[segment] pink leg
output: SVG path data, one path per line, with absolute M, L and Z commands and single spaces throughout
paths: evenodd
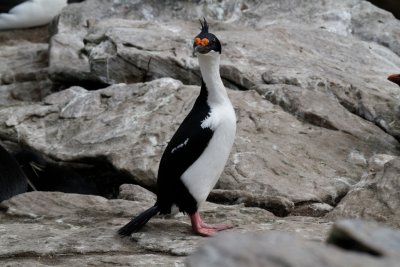
M 211 225 L 205 224 L 202 219 L 198 211 L 190 216 L 192 227 L 194 231 L 194 232 L 202 236 L 212 236 L 216 234 L 218 230 L 219 231 L 232 228 L 234 226 L 225 224 Z

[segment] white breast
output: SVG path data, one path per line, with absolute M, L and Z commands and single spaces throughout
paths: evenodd
M 228 159 L 233 144 L 236 131 L 236 117 L 232 106 L 229 100 L 223 104 L 217 105 L 211 108 L 211 115 L 202 123 L 202 127 L 209 127 L 215 131 L 207 147 L 201 155 L 183 174 L 181 178 L 184 184 L 197 202 L 198 207 L 203 203 L 218 180 Z
M 21 28 L 37 26 L 45 24 L 51 21 L 54 16 L 58 15 L 62 8 L 67 5 L 67 0 L 35 0 L 22 3 L 12 9 L 7 13 L 0 14 L 0 30 L 10 29 L 15 28 Z

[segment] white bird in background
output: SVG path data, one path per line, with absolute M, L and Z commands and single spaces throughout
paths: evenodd
M 83 1 L 65 0 L 0 0 L 0 30 L 5 30 L 21 28 L 27 28 L 37 26 L 44 25 L 50 22 L 54 17 L 58 15 L 63 8 L 69 3 Z

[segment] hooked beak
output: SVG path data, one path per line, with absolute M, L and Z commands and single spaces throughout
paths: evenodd
M 197 54 L 198 53 L 205 54 L 209 52 L 210 50 L 207 46 L 203 46 L 199 44 L 200 45 L 195 45 L 193 48 L 193 56 L 196 56 Z
M 391 74 L 393 75 L 389 75 L 387 79 L 392 82 L 398 84 L 400 87 L 400 74 Z

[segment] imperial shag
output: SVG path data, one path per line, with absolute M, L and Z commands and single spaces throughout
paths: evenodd
M 25 28 L 43 25 L 48 23 L 69 3 L 80 2 L 84 0 L 0 0 L 0 30 L 4 30 L 20 28 Z
M 178 207 L 180 211 L 186 213 L 190 216 L 192 227 L 195 233 L 204 236 L 210 236 L 221 230 L 231 228 L 231 225 L 208 225 L 203 222 L 200 215 L 199 209 L 220 177 L 226 163 L 233 144 L 236 130 L 236 119 L 234 110 L 221 79 L 219 69 L 221 49 L 221 43 L 215 35 L 208 32 L 208 25 L 205 19 L 201 24 L 201 32 L 194 38 L 193 49 L 197 55 L 202 77 L 202 81 L 200 93 L 192 109 L 180 126 L 165 149 L 159 165 L 157 184 L 157 200 L 154 206 L 141 213 L 118 231 L 119 235 L 129 235 L 133 232 L 136 232 L 147 223 L 150 218 L 157 214 L 170 214 L 172 207 Z

